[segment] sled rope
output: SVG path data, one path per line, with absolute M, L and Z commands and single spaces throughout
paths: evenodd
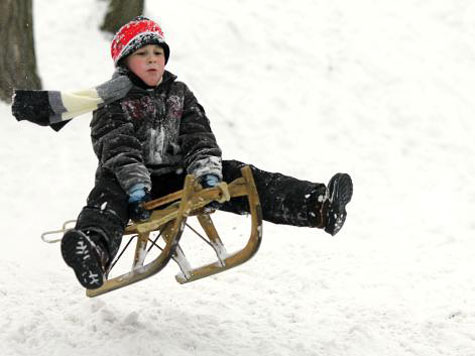
M 133 240 L 133 239 L 137 237 L 139 235 L 135 235 L 131 237 L 124 248 L 122 250 L 118 256 L 111 265 L 107 272 L 108 273 L 109 273 L 119 260 L 122 256 Z
M 150 241 L 152 245 L 148 248 L 147 253 L 148 254 L 154 246 L 160 250 L 161 251 L 163 251 L 163 247 L 162 249 L 157 243 L 158 240 L 161 236 L 162 232 L 161 230 L 157 237 L 152 241 L 150 238 L 149 241 Z
M 213 246 L 207 239 L 191 226 L 187 223 L 186 222 L 186 226 L 197 235 L 206 243 L 211 247 L 213 247 Z

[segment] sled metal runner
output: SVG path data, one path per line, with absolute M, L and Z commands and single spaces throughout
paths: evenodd
M 136 235 L 136 245 L 131 271 L 107 280 L 99 289 L 86 289 L 86 296 L 94 297 L 129 285 L 154 275 L 161 271 L 172 258 L 177 263 L 181 272 L 174 277 L 181 284 L 193 281 L 228 270 L 245 262 L 254 256 L 258 249 L 262 238 L 262 213 L 258 195 L 250 167 L 246 166 L 241 169 L 241 177 L 228 184 L 222 182 L 217 187 L 202 189 L 191 174 L 186 177 L 183 190 L 179 191 L 149 202 L 144 205 L 148 210 L 153 210 L 150 219 L 144 222 L 132 222 L 125 230 L 124 235 Z M 247 197 L 249 205 L 251 218 L 251 233 L 246 245 L 239 251 L 228 254 L 209 213 L 203 208 L 213 201 L 224 202 L 236 197 Z M 192 216 L 196 216 L 208 239 L 207 244 L 215 251 L 217 261 L 196 268 L 192 268 L 179 244 L 180 239 L 184 231 L 188 226 L 187 219 Z M 145 258 L 150 248 L 157 245 L 150 238 L 151 234 L 158 232 L 165 244 L 158 256 L 145 265 Z M 42 239 L 47 242 L 56 242 L 59 240 L 47 239 L 46 235 L 65 232 L 65 225 L 62 230 L 57 230 L 43 234 Z M 151 247 L 148 246 L 151 241 Z

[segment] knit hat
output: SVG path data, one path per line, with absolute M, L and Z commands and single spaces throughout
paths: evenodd
M 111 46 L 111 55 L 116 67 L 119 65 L 119 61 L 144 46 L 151 44 L 156 44 L 163 48 L 165 57 L 165 63 L 167 63 L 169 57 L 170 51 L 169 47 L 165 41 L 164 34 L 159 25 L 153 21 L 143 16 L 138 16 L 128 23 L 121 27 L 114 37 Z

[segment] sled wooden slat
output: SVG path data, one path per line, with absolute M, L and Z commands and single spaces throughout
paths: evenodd
M 223 260 L 228 255 L 223 243 L 217 231 L 211 218 L 207 213 L 202 215 L 198 215 L 197 217 L 201 226 L 208 236 L 211 247 L 213 248 L 217 256 L 219 262 L 221 266 L 225 266 Z
M 133 263 L 132 268 L 132 270 L 134 270 L 142 266 L 143 266 L 144 261 L 146 256 L 145 252 L 150 234 L 151 233 L 147 232 L 138 236 L 138 240 L 137 240 Z

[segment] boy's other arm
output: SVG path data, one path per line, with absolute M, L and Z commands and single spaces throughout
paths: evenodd
M 180 126 L 180 143 L 184 159 L 184 163 L 188 173 L 193 174 L 197 177 L 201 177 L 211 174 L 217 176 L 221 181 L 222 177 L 222 165 L 221 150 L 211 129 L 209 120 L 206 115 L 204 110 L 190 90 L 186 88 L 185 93 L 184 106 Z

